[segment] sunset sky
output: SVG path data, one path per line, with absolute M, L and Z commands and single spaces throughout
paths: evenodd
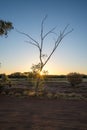
M 44 69 L 48 70 L 49 74 L 66 74 L 70 72 L 77 72 L 87 74 L 87 0 L 0 0 L 0 19 L 13 22 L 14 29 L 15 28 L 30 35 L 35 39 L 38 41 L 40 40 L 40 32 L 41 22 L 43 18 L 47 13 L 48 17 L 45 22 L 44 27 L 44 31 L 45 33 L 49 31 L 52 28 L 56 26 L 56 29 L 55 31 L 58 35 L 61 29 L 62 31 L 66 25 L 70 24 L 69 28 L 67 29 L 69 30 L 73 28 L 75 30 L 74 31 L 65 37 L 47 64 Z M 19 34 L 15 29 L 10 32 L 9 33 L 7 38 L 5 38 L 5 36 L 0 37 L 0 63 L 1 61 L 0 73 L 5 73 L 7 74 L 15 72 L 26 72 L 30 71 L 32 64 L 37 64 L 39 60 L 38 53 L 39 55 L 38 49 L 24 41 L 28 40 L 30 41 L 27 37 L 20 34 Z M 52 48 L 54 44 L 55 36 L 56 35 L 52 34 L 45 39 L 44 44 L 44 48 L 45 54 L 49 55 Z

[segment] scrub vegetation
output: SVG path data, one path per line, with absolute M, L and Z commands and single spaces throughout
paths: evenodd
M 28 96 L 33 97 L 47 98 L 52 99 L 52 98 L 57 99 L 62 99 L 60 98 L 67 99 L 87 99 L 87 76 L 85 75 L 81 75 L 77 73 L 70 73 L 67 75 L 39 75 L 37 76 L 41 76 L 41 80 L 42 79 L 40 83 L 41 83 L 39 89 L 37 93 L 36 90 L 35 85 L 37 82 L 35 76 L 36 78 L 37 74 L 36 75 L 30 72 L 31 73 L 23 73 L 17 72 L 9 75 L 1 74 L 0 77 L 0 94 L 11 95 L 17 96 L 19 97 L 23 96 L 22 97 Z M 80 76 L 80 81 L 79 79 Z M 71 84 L 73 83 L 74 85 Z

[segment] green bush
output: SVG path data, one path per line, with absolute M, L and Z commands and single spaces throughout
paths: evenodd
M 4 82 L 8 81 L 8 76 L 6 74 L 2 74 L 1 77 L 2 82 Z
M 82 82 L 82 78 L 81 74 L 74 72 L 75 73 L 69 73 L 67 76 L 67 80 L 72 84 L 70 85 L 74 86 L 81 83 Z

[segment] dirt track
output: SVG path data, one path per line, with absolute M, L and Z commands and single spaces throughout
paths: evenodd
M 26 98 L 8 97 L 9 96 L 0 95 L 0 130 L 87 130 L 87 102 L 85 101 L 77 100 L 79 101 L 73 100 L 67 100 L 49 99 L 38 99 L 26 97 Z

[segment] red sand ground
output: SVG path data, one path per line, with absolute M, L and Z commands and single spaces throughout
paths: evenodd
M 0 130 L 87 130 L 87 101 L 76 100 L 72 100 L 46 99 L 30 98 L 28 97 L 24 98 L 12 97 L 8 96 L 0 95 Z

